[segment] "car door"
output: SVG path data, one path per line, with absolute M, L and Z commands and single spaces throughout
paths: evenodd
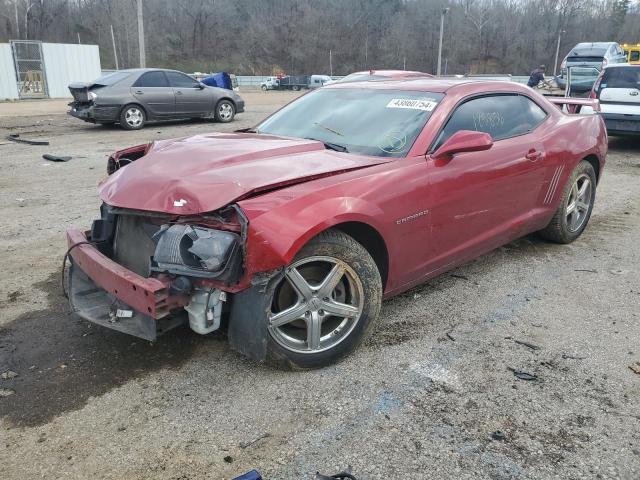
M 149 71 L 142 74 L 132 85 L 130 89 L 132 96 L 144 106 L 148 113 L 156 117 L 161 117 L 171 115 L 175 108 L 175 99 L 174 94 L 163 71 Z
M 480 254 L 520 236 L 526 231 L 527 221 L 536 205 L 545 179 L 544 162 L 545 154 L 543 146 L 534 131 L 547 117 L 547 113 L 529 97 L 516 94 L 493 94 L 471 98 L 458 105 L 449 118 L 429 152 L 432 153 L 458 130 L 482 131 L 490 134 L 495 144 L 487 151 L 462 153 L 443 163 L 429 158 L 430 178 L 429 192 L 431 208 L 431 242 L 430 246 L 431 270 L 436 270 Z
M 212 102 L 213 96 L 211 89 L 206 87 L 182 72 L 168 71 L 166 73 L 175 96 L 176 102 L 176 113 L 180 116 L 198 116 L 213 110 Z

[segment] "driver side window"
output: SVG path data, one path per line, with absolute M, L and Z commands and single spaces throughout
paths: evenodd
M 528 133 L 537 127 L 546 118 L 547 113 L 534 102 L 525 96 L 516 94 L 501 94 L 478 97 L 467 101 L 458 107 L 451 116 L 438 138 L 433 149 L 434 150 L 443 144 L 450 136 L 461 130 L 468 130 L 488 133 L 496 141 Z

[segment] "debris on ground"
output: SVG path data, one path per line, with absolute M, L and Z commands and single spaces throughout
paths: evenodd
M 629 369 L 635 373 L 640 375 L 640 362 L 636 362 L 635 364 L 629 366 Z
M 0 388 L 0 397 L 7 397 L 16 393 L 15 390 L 11 389 L 4 388 Z
M 243 449 L 244 449 L 252 445 L 265 438 L 271 437 L 270 433 L 266 432 L 246 442 L 240 442 L 239 446 Z
M 254 469 L 231 480 L 262 480 L 262 477 L 259 472 Z
M 511 367 L 507 367 L 508 370 L 512 372 L 518 379 L 526 381 L 533 381 L 538 379 L 538 377 L 534 374 L 521 370 L 515 369 Z
M 329 476 L 321 474 L 318 472 L 316 473 L 315 480 L 333 480 L 337 479 L 342 480 L 357 480 L 357 478 L 350 473 L 346 471 L 344 471 L 333 475 Z M 350 471 L 350 467 L 348 470 Z
M 589 269 L 574 269 L 575 272 L 581 272 L 594 273 L 598 273 L 598 271 L 597 270 Z
M 587 358 L 584 356 L 579 356 L 563 353 L 562 355 L 562 359 L 568 359 L 579 360 L 583 360 Z
M 0 374 L 0 378 L 4 380 L 11 379 L 12 379 L 18 376 L 19 374 L 16 372 L 9 370 L 8 370 Z
M 542 348 L 538 346 L 528 342 L 515 339 L 514 338 L 514 342 L 518 344 L 526 347 L 532 350 L 536 351 L 541 349 Z
M 43 154 L 43 159 L 55 162 L 67 162 L 73 158 L 70 156 L 59 156 L 48 154 Z
M 9 134 L 7 137 L 8 139 L 13 141 L 16 142 L 31 145 L 49 145 L 49 141 L 39 140 L 33 140 L 25 139 L 20 137 L 20 134 L 15 133 L 13 134 Z
M 491 436 L 493 440 L 500 441 L 505 441 L 506 439 L 506 434 L 503 432 L 499 430 L 492 432 Z

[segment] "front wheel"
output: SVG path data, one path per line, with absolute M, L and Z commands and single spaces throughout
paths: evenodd
M 317 236 L 303 248 L 290 265 L 285 268 L 284 275 L 272 291 L 271 307 L 268 316 L 268 357 L 271 362 L 291 368 L 318 368 L 333 363 L 353 350 L 371 330 L 379 315 L 382 293 L 382 286 L 380 274 L 374 261 L 365 248 L 351 237 L 337 230 L 329 230 Z
M 262 85 L 261 88 L 263 91 L 267 91 L 267 87 L 266 85 Z
M 220 100 L 216 106 L 215 113 L 215 117 L 217 121 L 223 123 L 227 123 L 231 122 L 234 118 L 235 114 L 235 105 L 229 100 Z
M 596 175 L 593 167 L 588 161 L 583 160 L 575 168 L 565 186 L 559 206 L 549 224 L 539 233 L 543 238 L 557 243 L 566 244 L 573 242 L 581 235 L 589 221 L 594 204 L 596 191 Z

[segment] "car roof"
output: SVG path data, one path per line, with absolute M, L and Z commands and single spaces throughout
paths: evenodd
M 574 46 L 572 50 L 576 49 L 591 48 L 596 48 L 600 47 L 601 48 L 608 47 L 612 45 L 617 44 L 617 42 L 582 42 Z
M 364 89 L 417 91 L 421 91 L 437 93 L 443 93 L 453 89 L 463 88 L 466 86 L 474 86 L 483 85 L 488 91 L 495 90 L 504 90 L 505 83 L 509 85 L 513 91 L 523 91 L 526 87 L 518 83 L 505 80 L 489 80 L 462 78 L 453 78 L 424 77 L 420 78 L 410 78 L 391 80 L 381 80 L 373 82 L 369 81 L 361 81 L 345 83 L 338 83 L 327 85 L 323 88 L 333 89 L 338 88 L 354 89 L 352 88 Z

